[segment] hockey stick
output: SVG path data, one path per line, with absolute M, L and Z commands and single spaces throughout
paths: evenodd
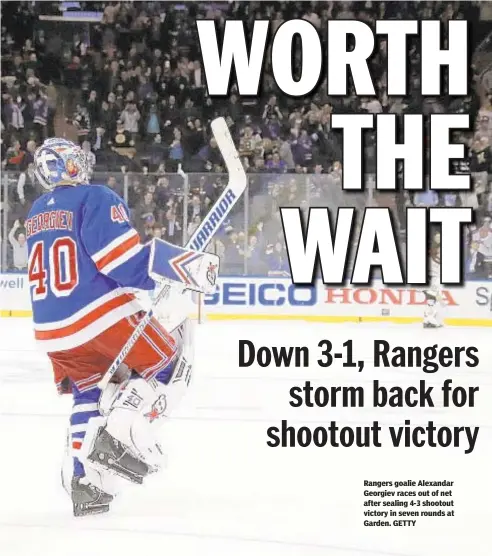
M 211 125 L 213 133 L 225 162 L 228 171 L 229 181 L 223 192 L 187 243 L 185 247 L 199 251 L 204 250 L 239 198 L 245 190 L 247 185 L 247 178 L 224 117 L 213 120 Z M 155 308 L 169 293 L 172 284 L 164 283 L 158 291 L 149 310 L 140 322 L 98 384 L 99 388 L 104 391 L 126 357 L 153 317 Z M 105 406 L 110 401 L 101 395 L 100 400 L 100 410 L 104 415 L 110 408 Z M 183 284 L 182 290 L 186 289 Z

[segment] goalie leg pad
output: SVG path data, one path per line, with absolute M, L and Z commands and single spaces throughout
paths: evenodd
M 163 386 L 154 379 L 149 382 L 141 378 L 136 378 L 125 386 L 111 408 L 105 429 L 108 434 L 129 449 L 139 459 L 149 465 L 149 471 L 157 470 L 162 464 L 163 453 L 156 439 L 158 435 L 154 432 L 157 420 L 164 416 L 167 408 L 167 398 L 165 394 L 157 391 L 156 387 Z
M 127 447 L 153 471 L 160 469 L 164 463 L 165 456 L 160 444 L 161 429 L 166 420 L 180 403 L 187 390 L 191 380 L 194 353 L 193 348 L 193 324 L 187 319 L 172 333 L 180 346 L 180 355 L 173 365 L 172 372 L 164 371 L 149 381 L 138 377 L 126 384 L 114 402 L 107 420 L 106 429 L 109 434 Z

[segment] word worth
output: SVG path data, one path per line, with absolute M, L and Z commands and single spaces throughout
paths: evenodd
M 258 96 L 261 82 L 265 58 L 271 51 L 271 66 L 276 85 L 286 96 L 302 97 L 312 93 L 318 88 L 326 68 L 327 76 L 327 94 L 332 95 L 347 95 L 348 67 L 358 96 L 374 96 L 376 92 L 368 61 L 374 51 L 376 44 L 375 35 L 387 37 L 387 72 L 388 94 L 403 96 L 407 95 L 409 70 L 407 66 L 408 46 L 408 36 L 417 35 L 420 40 L 421 64 L 421 95 L 439 96 L 442 92 L 441 67 L 446 66 L 448 70 L 447 92 L 451 95 L 467 95 L 468 48 L 468 23 L 463 20 L 448 21 L 447 30 L 447 49 L 441 47 L 443 37 L 441 21 L 392 20 L 376 22 L 375 31 L 366 23 L 353 20 L 331 20 L 327 22 L 327 51 L 324 57 L 320 32 L 310 22 L 300 19 L 292 19 L 282 23 L 273 35 L 269 33 L 271 21 L 265 20 L 255 20 L 248 50 L 243 20 L 229 20 L 225 22 L 221 54 L 216 24 L 213 20 L 196 21 L 209 96 L 227 96 L 230 88 L 232 67 L 234 61 L 238 94 L 246 96 Z M 302 53 L 302 66 L 299 79 L 294 76 L 292 52 L 298 48 Z M 353 47 L 349 47 L 348 39 L 352 39 Z

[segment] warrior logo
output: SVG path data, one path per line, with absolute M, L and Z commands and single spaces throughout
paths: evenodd
M 217 266 L 211 263 L 208 267 L 206 275 L 207 279 L 212 286 L 214 286 L 216 282 L 217 276 L 216 270 Z
M 161 394 L 153 404 L 150 411 L 144 415 L 149 421 L 151 423 L 161 415 L 164 413 L 167 407 L 167 402 L 165 394 Z

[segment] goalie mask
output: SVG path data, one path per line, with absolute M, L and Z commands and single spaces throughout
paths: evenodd
M 52 138 L 45 141 L 36 151 L 34 155 L 34 174 L 44 188 L 50 190 L 59 185 L 76 185 L 88 182 L 88 168 L 86 156 L 82 149 L 74 143 L 66 139 Z

